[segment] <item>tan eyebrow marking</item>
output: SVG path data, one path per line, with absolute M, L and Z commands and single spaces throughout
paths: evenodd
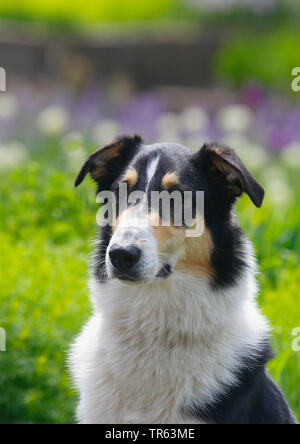
M 125 174 L 124 178 L 122 179 L 127 182 L 129 182 L 128 183 L 130 187 L 134 187 L 136 184 L 138 180 L 138 173 L 136 169 L 134 168 L 129 168 Z
M 167 173 L 166 173 L 162 180 L 162 184 L 165 189 L 171 188 L 171 187 L 179 184 L 179 179 L 176 173 L 174 172 L 169 172 Z

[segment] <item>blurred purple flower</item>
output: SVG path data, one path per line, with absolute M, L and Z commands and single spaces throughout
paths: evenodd
M 194 116 L 191 112 L 195 106 L 193 100 L 185 102 L 183 113 L 179 113 L 182 106 L 181 101 L 177 104 L 173 97 L 164 96 L 155 92 L 141 93 L 130 91 L 124 100 L 116 100 L 105 90 L 101 84 L 91 84 L 79 92 L 73 92 L 56 83 L 43 81 L 35 84 L 27 82 L 21 82 L 14 87 L 13 94 L 18 100 L 18 112 L 6 119 L 0 119 L 0 141 L 18 140 L 24 143 L 33 150 L 42 147 L 46 136 L 39 134 L 35 131 L 37 121 L 43 110 L 56 105 L 60 106 L 65 109 L 71 122 L 67 129 L 91 133 L 95 126 L 102 122 L 115 122 L 118 127 L 118 131 L 122 133 L 139 133 L 149 142 L 160 139 L 160 131 L 169 138 L 169 134 L 188 141 L 194 139 L 204 140 L 208 142 L 217 141 L 224 137 L 222 127 L 217 127 L 213 117 L 222 109 L 230 108 L 231 104 L 246 106 L 251 109 L 254 120 L 253 124 L 247 133 L 247 137 L 254 142 L 266 147 L 276 153 L 282 150 L 291 143 L 300 141 L 300 106 L 291 105 L 286 98 L 265 92 L 259 85 L 253 84 L 247 85 L 241 94 L 228 92 L 219 90 L 216 105 L 211 113 L 211 104 L 206 97 L 200 107 L 208 118 L 208 122 L 193 131 L 194 127 L 184 124 L 184 111 L 189 110 L 189 119 Z M 162 132 L 158 123 L 163 119 L 165 123 Z M 167 114 L 179 116 L 174 119 L 166 119 Z M 237 128 L 235 136 L 241 135 L 241 130 Z
M 208 126 L 204 132 L 203 130 L 203 136 L 207 142 L 208 143 L 212 142 L 216 142 L 221 139 L 223 135 L 222 133 L 217 127 L 214 122 L 210 122 Z
M 82 131 L 90 129 L 94 124 L 100 120 L 103 116 L 106 117 L 109 112 L 109 107 L 105 100 L 101 90 L 98 86 L 91 86 L 84 91 L 79 95 L 74 97 L 72 106 L 73 110 L 73 128 L 78 129 Z
M 248 85 L 242 92 L 242 99 L 248 107 L 254 110 L 258 109 L 263 103 L 266 97 L 262 87 L 258 85 Z
M 253 134 L 266 146 L 276 152 L 281 151 L 285 146 L 294 141 L 300 141 L 300 107 L 289 108 L 288 104 L 277 98 L 270 100 L 257 110 L 256 116 L 256 120 Z
M 292 137 L 291 136 L 286 130 L 286 129 L 279 126 L 275 126 L 269 133 L 267 139 L 267 143 L 270 148 L 275 152 L 279 152 L 287 145 L 292 141 Z
M 161 102 L 155 94 L 151 94 L 147 93 L 140 96 L 134 97 L 130 103 L 120 109 L 117 113 L 117 118 L 119 119 L 123 132 L 131 134 L 134 133 L 140 134 L 152 141 L 156 135 L 155 123 L 159 115 L 163 110 L 163 106 Z

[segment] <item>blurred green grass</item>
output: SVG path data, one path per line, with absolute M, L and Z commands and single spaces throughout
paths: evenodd
M 133 24 L 137 22 L 144 23 L 148 22 L 172 20 L 186 20 L 202 24 L 227 26 L 228 24 L 240 25 L 247 28 L 250 23 L 256 27 L 277 26 L 284 23 L 297 28 L 300 10 L 298 3 L 291 0 L 279 0 L 275 2 L 274 8 L 267 9 L 267 13 L 257 13 L 257 8 L 249 2 L 225 2 L 222 8 L 219 2 L 211 1 L 211 6 L 206 2 L 201 2 L 182 0 L 153 0 L 149 2 L 142 2 L 138 0 L 115 0 L 110 2 L 105 0 L 86 0 L 83 6 L 79 0 L 66 0 L 62 2 L 57 0 L 38 2 L 34 0 L 21 0 L 13 2 L 6 0 L 2 0 L 0 6 L 0 18 L 36 22 L 67 28 L 83 24 L 126 23 Z
M 88 273 L 87 269 L 88 255 L 91 250 L 91 240 L 96 232 L 95 213 L 97 208 L 91 183 L 78 190 L 73 189 L 74 172 L 68 170 L 67 166 L 60 168 L 50 159 L 39 156 L 10 172 L 2 173 L 0 179 L 0 243 L 1 247 L 0 264 L 0 326 L 7 330 L 7 351 L 0 354 L 0 423 L 73 423 L 76 400 L 67 372 L 66 355 L 70 342 L 90 313 L 87 285 Z M 270 371 L 284 391 L 292 407 L 300 420 L 300 354 L 292 351 L 292 329 L 300 326 L 299 309 L 300 270 L 299 266 L 300 236 L 300 202 L 293 202 L 284 211 L 274 207 L 267 198 L 262 210 L 256 210 L 245 196 L 239 204 L 240 222 L 255 244 L 261 271 L 259 280 L 262 287 L 259 299 L 264 312 L 269 318 L 274 329 L 274 347 L 278 357 L 270 365 Z M 299 189 L 299 179 L 296 174 L 291 180 L 295 189 Z
M 63 2 L 57 0 L 38 2 L 34 0 L 22 0 L 22 2 L 18 2 L 2 1 L 0 7 L 0 14 L 2 17 L 25 20 L 30 20 L 34 21 L 39 20 L 47 22 L 66 23 L 94 22 L 133 21 L 141 20 L 150 21 L 154 19 L 159 19 L 166 18 L 168 14 L 173 13 L 178 5 L 178 0 L 153 0 L 150 2 L 142 2 L 138 0 L 114 0 L 112 3 L 104 0 L 86 0 L 83 7 L 81 0 L 66 0 Z
M 223 46 L 216 54 L 215 67 L 216 75 L 224 82 L 239 88 L 251 79 L 256 79 L 256 81 L 265 86 L 271 87 L 276 90 L 282 90 L 287 94 L 292 94 L 291 83 L 291 75 L 293 68 L 299 65 L 298 46 L 299 48 L 300 37 L 299 28 L 292 30 L 290 26 L 284 27 L 277 28 L 267 30 L 259 28 L 254 33 L 253 28 L 245 30 L 234 30 Z M 258 61 L 264 61 L 264 63 L 259 63 Z

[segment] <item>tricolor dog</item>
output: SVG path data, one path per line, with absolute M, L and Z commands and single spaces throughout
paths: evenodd
M 228 424 L 294 424 L 296 421 L 281 392 L 266 372 L 266 364 L 273 356 L 269 345 L 270 327 L 256 304 L 256 264 L 251 245 L 241 229 L 233 209 L 234 203 L 245 192 L 256 207 L 261 207 L 265 191 L 251 175 L 233 150 L 217 144 L 205 145 L 197 152 L 180 145 L 171 143 L 145 145 L 139 136 L 119 138 L 91 155 L 82 167 L 75 184 L 79 185 L 89 172 L 96 183 L 98 193 L 109 190 L 116 198 L 116 218 L 113 226 L 101 226 L 92 261 L 90 288 L 94 313 L 73 345 L 70 358 L 72 374 L 80 396 L 77 414 L 80 423 L 125 423 L 164 424 L 171 423 Z M 163 224 L 163 209 L 151 207 L 150 196 L 153 191 L 183 192 L 204 192 L 204 213 L 200 214 L 192 198 L 193 219 L 202 221 L 201 235 L 197 237 L 186 236 L 187 227 L 174 224 L 175 205 L 171 205 L 171 219 L 169 224 Z M 125 210 L 119 203 L 119 188 L 126 183 L 129 193 L 142 192 L 144 197 L 130 202 Z

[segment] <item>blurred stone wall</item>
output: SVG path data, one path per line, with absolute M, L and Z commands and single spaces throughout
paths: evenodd
M 128 77 L 138 89 L 149 89 L 156 86 L 166 85 L 187 86 L 207 86 L 212 84 L 212 72 L 213 58 L 221 40 L 220 33 L 204 31 L 177 28 L 174 24 L 166 33 L 163 29 L 157 32 L 152 32 L 140 30 L 121 33 L 113 30 L 91 35 L 86 34 L 50 32 L 14 24 L 0 27 L 0 66 L 4 67 L 9 75 L 20 76 L 33 80 L 40 79 L 44 77 L 63 80 L 79 88 L 93 78 L 104 80 L 119 76 Z

